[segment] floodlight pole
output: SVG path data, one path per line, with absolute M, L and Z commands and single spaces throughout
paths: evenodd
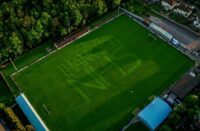
M 9 59 L 13 66 L 16 71 L 18 70 L 11 58 L 9 58 Z

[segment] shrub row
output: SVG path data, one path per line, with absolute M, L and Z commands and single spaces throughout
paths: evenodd
M 25 127 L 24 127 L 19 119 L 15 114 L 11 108 L 8 107 L 4 108 L 4 111 L 3 109 L 6 119 L 9 123 L 12 128 L 17 131 L 25 131 Z

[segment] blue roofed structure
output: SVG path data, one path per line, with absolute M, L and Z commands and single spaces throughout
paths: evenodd
M 16 98 L 16 102 L 17 102 L 19 106 L 22 110 L 28 119 L 35 129 L 37 131 L 49 131 L 49 130 L 43 122 L 39 116 L 31 105 L 28 100 L 24 94 L 22 94 L 17 97 Z
M 158 97 L 155 99 L 140 112 L 139 111 L 138 117 L 142 123 L 143 123 L 151 130 L 155 130 L 168 116 L 172 110 L 172 109 L 166 102 L 161 99 L 161 98 Z

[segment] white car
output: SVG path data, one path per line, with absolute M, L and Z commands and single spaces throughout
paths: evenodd
M 176 46 L 179 46 L 180 44 L 180 42 L 176 39 L 173 38 L 172 40 L 172 44 Z

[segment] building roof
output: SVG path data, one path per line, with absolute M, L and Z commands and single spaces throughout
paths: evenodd
M 163 100 L 158 97 L 155 99 L 148 105 L 138 114 L 138 118 L 151 130 L 155 130 L 168 116 L 172 110 L 170 106 Z
M 190 6 L 185 4 L 181 4 L 176 8 L 185 12 L 192 12 L 193 10 L 194 9 Z
M 35 129 L 37 131 L 47 131 L 49 130 L 45 125 L 36 112 L 29 102 L 25 95 L 23 94 L 22 94 L 17 97 L 16 98 L 16 102 L 17 102 L 19 106 L 22 110 L 28 119 Z
M 185 75 L 170 88 L 170 91 L 177 95 L 179 98 L 183 98 L 185 96 L 192 90 L 200 84 L 200 78 L 197 76 L 192 76 L 192 75 L 188 73 L 188 74 Z
M 172 6 L 176 4 L 178 2 L 175 0 L 161 0 L 167 3 Z
M 199 40 L 197 41 L 196 41 L 188 45 L 187 48 L 193 51 L 197 51 L 196 52 L 200 51 L 200 40 Z

